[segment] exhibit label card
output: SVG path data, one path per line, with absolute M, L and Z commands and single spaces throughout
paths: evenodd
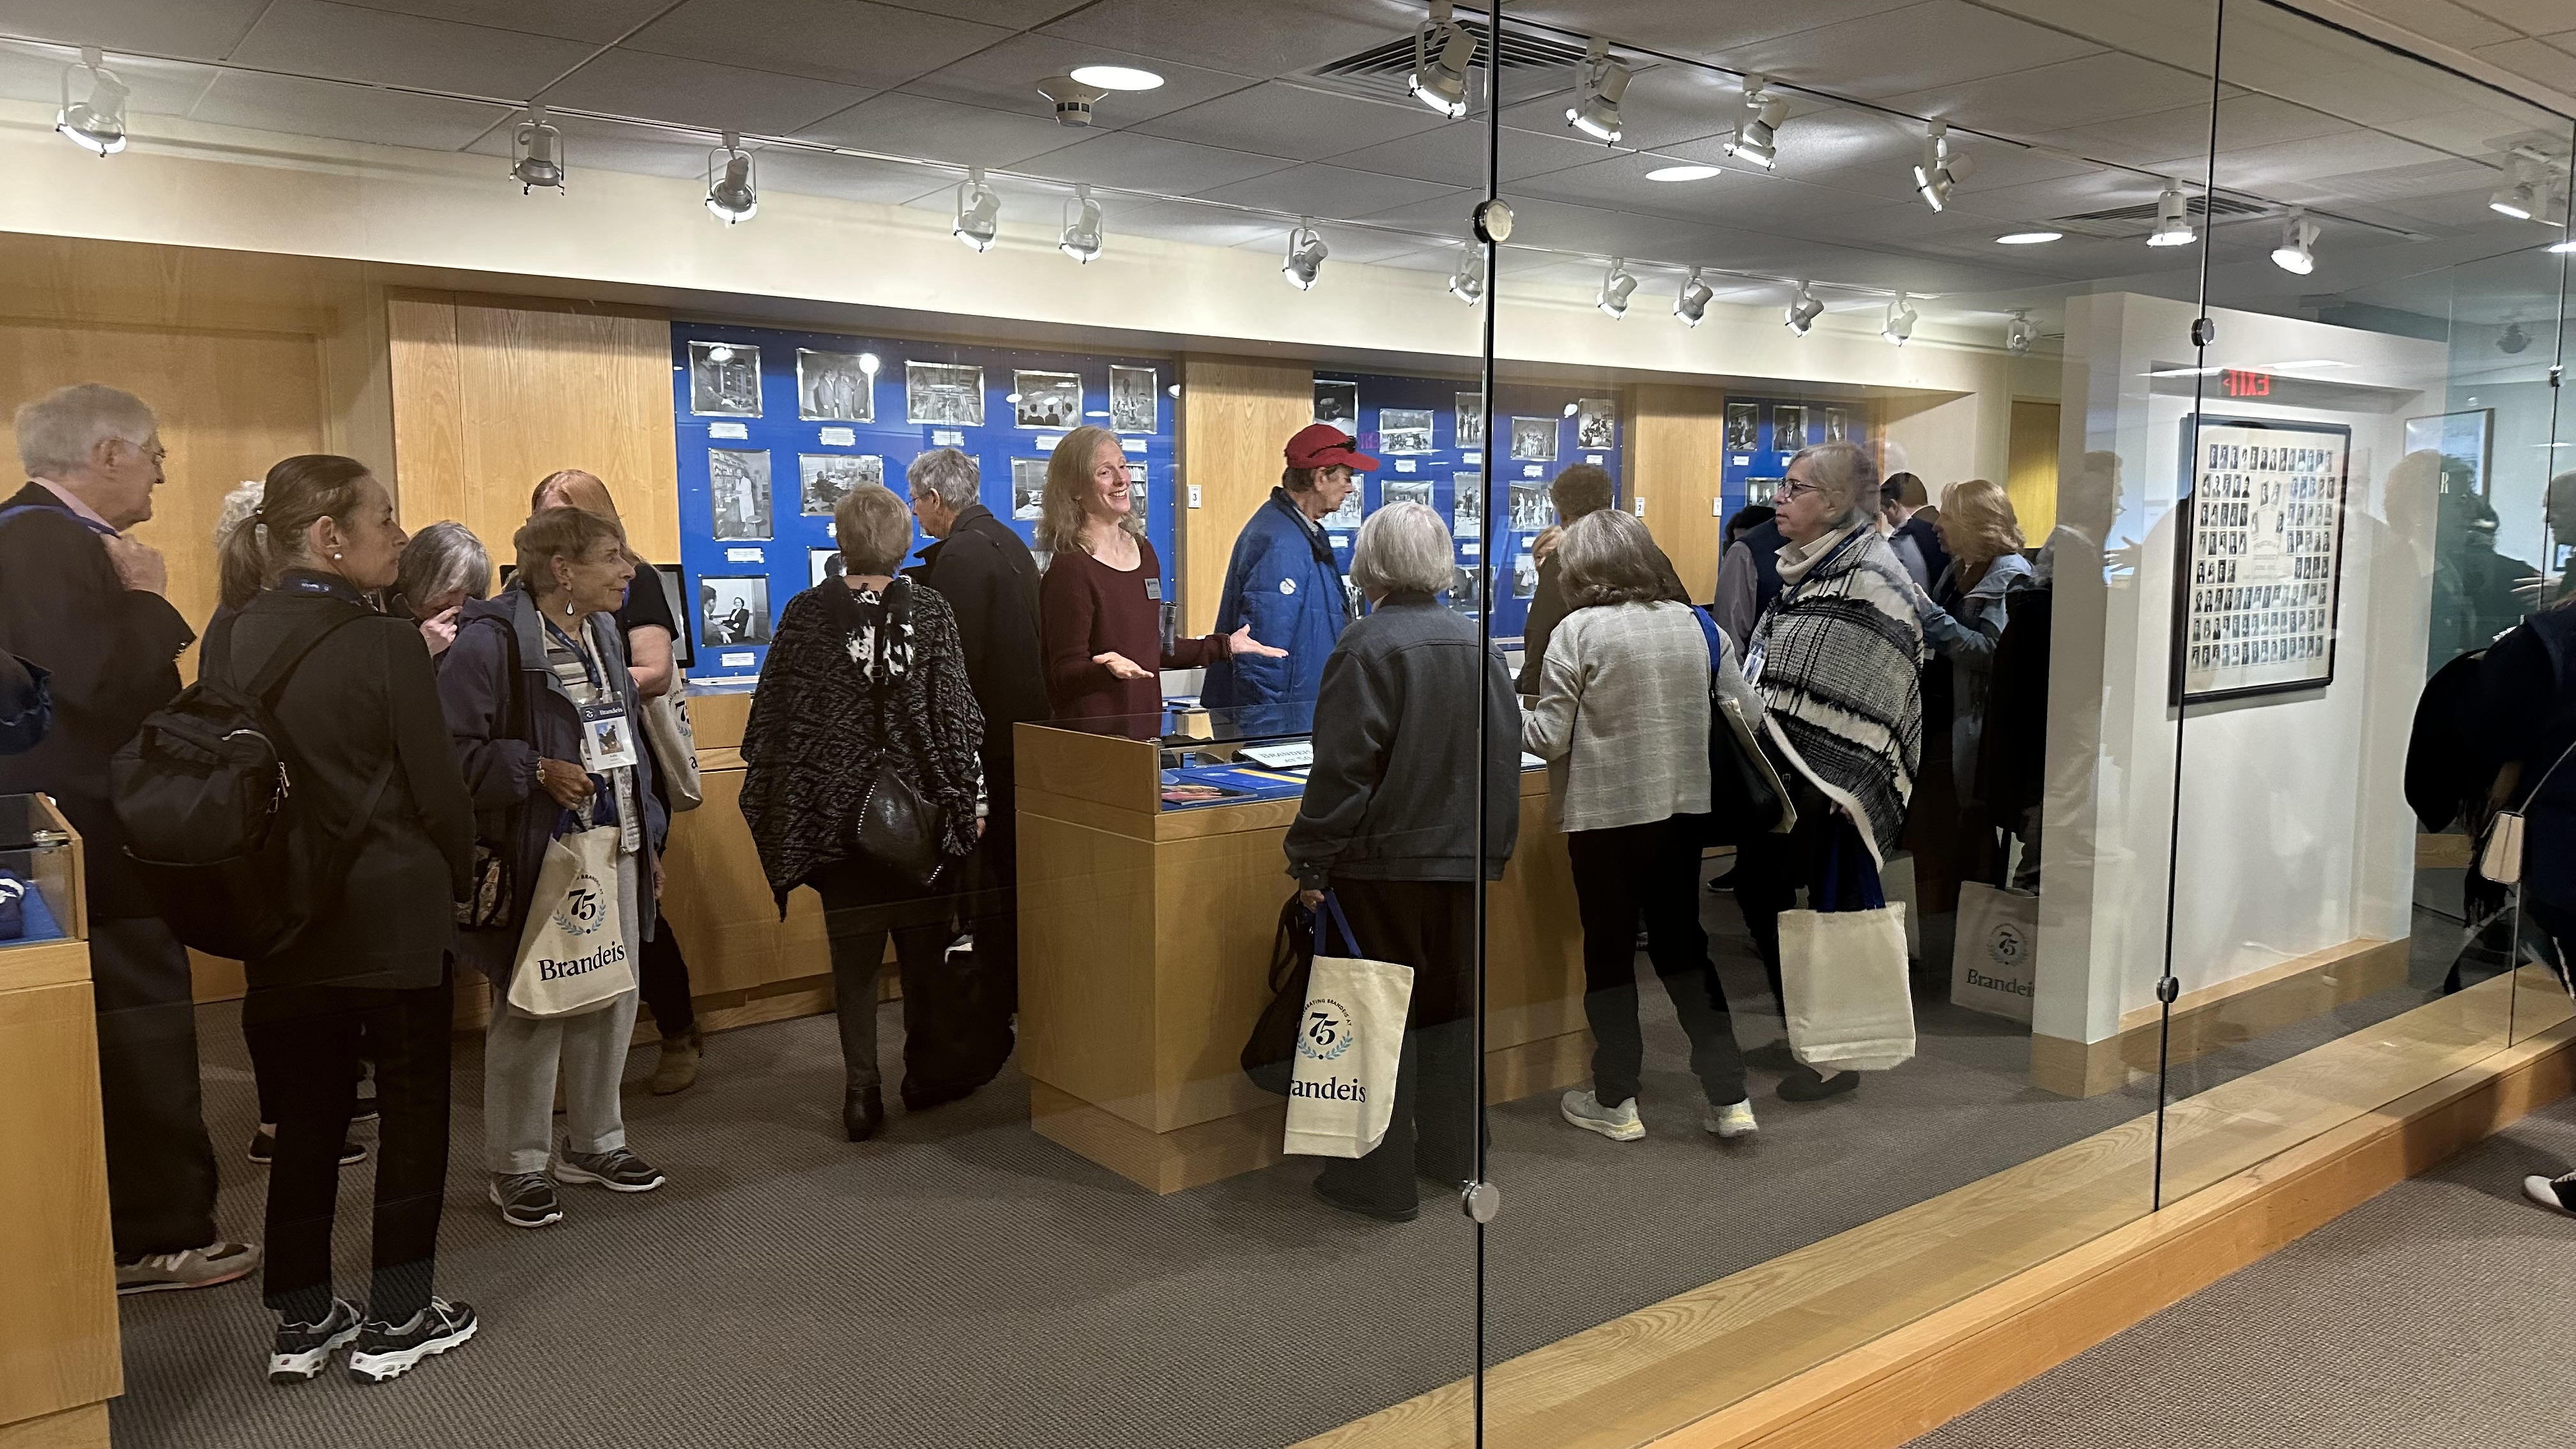
M 2192 492 L 2183 511 L 2189 540 L 2178 588 L 2175 693 L 2183 703 L 2320 687 L 2332 680 L 2349 429 L 2335 426 L 2205 418 L 2184 423 L 2193 458 Z

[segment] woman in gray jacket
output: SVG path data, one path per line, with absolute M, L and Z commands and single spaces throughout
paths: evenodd
M 1643 911 L 1651 958 L 1692 1044 L 1692 1066 L 1706 1094 L 1702 1126 L 1722 1138 L 1742 1137 L 1757 1128 L 1745 1088 L 1745 1066 L 1698 915 L 1701 818 L 1711 809 L 1708 745 L 1712 667 L 1735 677 L 1722 636 L 1713 650 L 1668 561 L 1637 519 L 1606 509 L 1569 525 L 1557 553 L 1569 612 L 1550 640 L 1538 700 L 1524 725 L 1528 750 L 1550 762 L 1552 804 L 1568 846 L 1584 939 L 1587 1017 L 1596 1039 L 1592 1088 L 1569 1090 L 1560 1105 L 1567 1122 L 1617 1141 L 1644 1136 L 1636 1101 L 1642 1064 L 1635 957 L 1635 927 Z
M 1475 624 L 1436 602 L 1454 576 L 1452 539 L 1437 513 L 1418 503 L 1397 503 L 1370 515 L 1359 536 L 1349 576 L 1371 602 L 1371 612 L 1345 630 L 1324 666 L 1313 718 L 1314 759 L 1298 816 L 1285 835 L 1285 855 L 1309 908 L 1331 890 L 1367 957 L 1412 966 L 1416 973 L 1389 1129 L 1381 1147 L 1359 1160 L 1331 1160 L 1314 1182 L 1315 1193 L 1331 1206 L 1385 1220 L 1406 1221 L 1418 1216 L 1417 1173 L 1454 1182 L 1478 1178 L 1479 1109 L 1474 1097 L 1473 1022 L 1477 874 L 1499 880 L 1517 838 L 1521 729 L 1510 682 L 1497 651 L 1480 645 Z M 1477 701 L 1482 697 L 1484 739 L 1479 769 Z M 1475 828 L 1478 788 L 1484 792 L 1482 837 Z

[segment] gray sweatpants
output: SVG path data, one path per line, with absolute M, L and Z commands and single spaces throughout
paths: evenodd
M 570 1017 L 532 1018 L 517 1011 L 497 992 L 486 1041 L 484 1076 L 484 1126 L 488 1169 L 496 1175 L 545 1171 L 553 1144 L 552 1113 L 559 1062 L 562 1075 L 570 1146 L 576 1152 L 603 1152 L 626 1145 L 620 1089 L 639 1006 L 639 992 L 631 987 L 606 1007 Z M 618 880 L 631 960 L 636 960 L 640 942 L 636 856 L 621 858 Z

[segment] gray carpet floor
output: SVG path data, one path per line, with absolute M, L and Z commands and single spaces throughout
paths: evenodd
M 2559 1449 L 2576 1425 L 2576 1375 L 2569 1372 L 2576 1311 L 2564 1288 L 2576 1275 L 2576 1222 L 2527 1204 L 2519 1187 L 2527 1173 L 2555 1174 L 2576 1162 L 2576 1102 L 2561 1101 L 2425 1175 L 2406 1181 L 2279 1251 L 1923 1438 L 1911 1449 L 2400 1449 L 2475 1445 L 2482 1449 Z
M 643 1093 L 651 1051 L 630 1062 L 628 1114 L 633 1145 L 670 1173 L 667 1189 L 633 1198 L 568 1187 L 566 1222 L 536 1233 L 504 1228 L 483 1197 L 477 1052 L 458 1052 L 454 1150 L 439 1286 L 482 1311 L 482 1337 L 396 1383 L 362 1389 L 337 1376 L 283 1390 L 263 1380 L 269 1320 L 251 1286 L 134 1299 L 123 1306 L 128 1389 L 113 1411 L 119 1449 L 270 1449 L 392 1443 L 504 1449 L 569 1438 L 600 1449 L 754 1445 L 1254 1446 L 1287 1444 L 1468 1374 L 1474 1366 L 1475 1234 L 1447 1199 L 1433 1198 L 1413 1225 L 1359 1221 L 1314 1202 L 1303 1161 L 1161 1198 L 1030 1132 L 1025 1082 L 1014 1070 L 966 1102 L 893 1118 L 879 1141 L 852 1147 L 838 1133 L 838 1049 L 832 1021 L 815 1017 L 715 1036 L 699 1088 L 669 1099 Z M 1488 1357 L 1503 1360 L 1930 1197 L 2151 1110 L 2153 1081 L 2080 1102 L 2029 1087 L 2023 1030 L 1922 996 L 1919 1059 L 1827 1104 L 1782 1104 L 1756 1073 L 1759 1141 L 1723 1147 L 1702 1133 L 1682 1036 L 1652 984 L 1647 986 L 1646 1140 L 1616 1144 L 1565 1126 L 1550 1094 L 1495 1109 L 1493 1172 L 1507 1203 L 1488 1240 Z M 210 1006 L 201 1016 L 209 1117 L 223 1162 L 219 1220 L 231 1233 L 257 1236 L 265 1176 L 239 1156 L 256 1114 L 234 1007 Z M 2224 1052 L 2205 1072 L 2245 1071 L 2421 1002 L 2416 985 Z M 1707 914 L 1729 989 L 1742 1002 L 1766 999 L 1732 902 L 1713 895 Z M 362 1285 L 370 1166 L 343 1173 L 342 1282 Z M 1736 1023 L 1748 1045 L 1777 1036 L 1777 1019 L 1745 1012 Z M 899 1059 L 900 1007 L 882 1013 L 887 1061 Z

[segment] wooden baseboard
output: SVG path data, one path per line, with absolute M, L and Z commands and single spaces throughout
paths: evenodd
M 110 1415 L 105 1403 L 84 1405 L 0 1426 L 0 1449 L 110 1449 Z
M 2090 1044 L 2036 1033 L 2031 1041 L 2031 1073 L 2034 1084 L 2063 1096 L 2095 1096 L 2120 1088 L 2134 1071 L 2154 1072 L 2161 1048 L 2178 1065 L 2404 983 L 2408 964 L 2408 942 L 2360 939 L 2306 955 L 2182 996 L 2173 1004 L 2170 1043 L 2161 1042 L 2162 1011 L 2153 1005 L 2123 1013 L 2118 1034 Z

